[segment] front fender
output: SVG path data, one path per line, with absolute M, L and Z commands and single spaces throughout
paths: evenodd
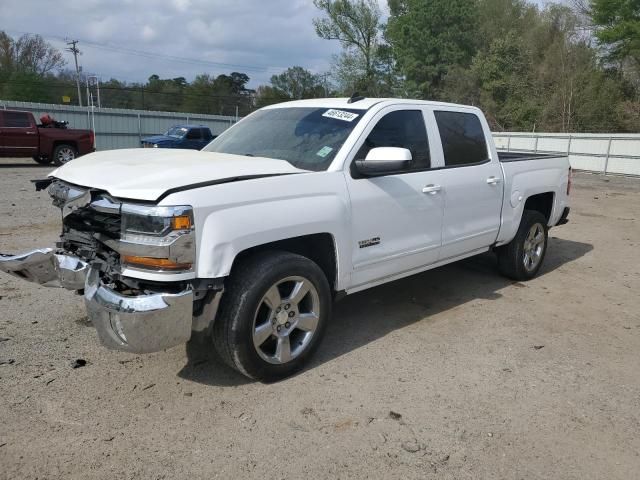
M 318 172 L 305 174 L 287 175 L 222 184 L 174 194 L 164 200 L 167 204 L 179 202 L 193 206 L 196 225 L 197 251 L 196 276 L 200 278 L 218 278 L 228 276 L 237 255 L 250 248 L 273 242 L 312 234 L 327 233 L 333 236 L 336 252 L 338 277 L 337 287 L 344 285 L 350 270 L 347 256 L 350 234 L 350 210 L 343 172 Z

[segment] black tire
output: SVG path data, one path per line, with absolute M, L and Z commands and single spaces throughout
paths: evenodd
M 53 163 L 57 166 L 61 166 L 78 157 L 78 153 L 74 146 L 66 144 L 60 144 L 55 147 L 52 154 L 52 159 Z
M 524 210 L 519 228 L 513 240 L 508 244 L 497 249 L 498 265 L 500 272 L 505 276 L 514 280 L 521 281 L 530 280 L 536 276 L 543 263 L 548 244 L 548 230 L 546 218 L 540 212 L 531 210 Z M 525 255 L 527 254 L 528 238 L 534 227 L 539 228 L 543 235 L 543 242 L 540 244 L 541 250 L 535 263 L 525 261 Z
M 229 278 L 213 328 L 213 342 L 221 358 L 230 366 L 250 378 L 266 382 L 276 381 L 289 376 L 300 370 L 318 347 L 321 341 L 331 314 L 332 301 L 330 289 L 326 276 L 318 265 L 305 257 L 287 252 L 267 251 L 248 257 L 235 266 Z M 300 305 L 294 303 L 297 313 L 302 313 L 302 302 L 309 302 L 309 294 L 313 297 L 311 301 L 317 310 L 317 322 L 312 334 L 307 338 L 308 331 L 299 330 L 292 324 L 290 329 L 282 324 L 283 331 L 290 331 L 291 335 L 286 343 L 291 345 L 292 359 L 282 363 L 274 363 L 264 358 L 268 354 L 260 347 L 254 345 L 254 332 L 258 331 L 259 316 L 266 317 L 266 321 L 260 321 L 259 325 L 272 329 L 261 345 L 273 346 L 274 355 L 278 354 L 279 339 L 274 329 L 280 332 L 279 323 L 285 304 L 276 311 L 264 302 L 265 296 L 271 288 L 278 288 L 281 295 L 277 297 L 286 302 L 286 290 L 289 283 L 296 284 L 294 280 L 286 282 L 291 277 L 310 282 L 314 289 L 302 299 Z
M 32 156 L 33 160 L 42 165 L 48 165 L 51 163 L 51 159 L 47 157 L 37 156 Z

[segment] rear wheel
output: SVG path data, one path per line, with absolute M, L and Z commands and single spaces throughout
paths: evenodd
M 517 281 L 530 280 L 536 276 L 543 262 L 546 252 L 548 240 L 548 230 L 546 219 L 539 211 L 525 210 L 517 233 L 513 240 L 508 244 L 497 249 L 499 271 L 504 275 Z
M 286 252 L 271 251 L 258 254 L 245 260 L 233 270 L 223 297 L 219 315 L 215 320 L 213 338 L 216 349 L 225 362 L 248 377 L 263 381 L 275 381 L 288 376 L 301 369 L 319 345 L 324 333 L 331 309 L 331 298 L 329 285 L 323 271 L 313 262 L 305 257 Z
M 77 150 L 73 146 L 65 144 L 62 144 L 55 147 L 53 151 L 53 163 L 58 166 L 63 165 L 74 159 L 78 156 Z

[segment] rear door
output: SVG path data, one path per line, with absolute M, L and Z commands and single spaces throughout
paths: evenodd
M 4 111 L 1 113 L 0 130 L 0 150 L 3 156 L 24 157 L 31 157 L 38 154 L 38 131 L 32 115 L 27 112 Z
M 444 260 L 487 248 L 495 242 L 499 231 L 503 194 L 503 173 L 497 158 L 491 158 L 491 150 L 486 141 L 486 135 L 490 134 L 488 125 L 474 110 L 462 111 L 443 107 L 434 109 L 432 114 L 439 133 L 441 152 L 445 166 L 440 170 L 444 205 L 443 229 L 440 259 Z
M 201 128 L 191 128 L 186 134 L 184 138 L 182 148 L 190 149 L 199 150 L 204 146 L 202 142 Z
M 209 143 L 213 140 L 213 136 L 209 128 L 202 128 L 201 130 L 202 138 L 201 149 L 203 148 Z
M 441 172 L 432 169 L 431 154 L 431 144 L 432 132 L 427 130 L 424 107 L 403 105 L 385 108 L 376 114 L 369 124 L 357 146 L 357 152 L 351 160 L 350 168 L 345 173 L 352 209 L 352 244 L 351 248 L 353 267 L 351 283 L 353 289 L 384 278 L 408 273 L 437 261 L 440 247 L 443 209 L 443 202 L 439 190 Z M 399 147 L 409 149 L 412 154 L 412 166 L 405 171 L 378 177 L 360 177 L 353 167 L 353 161 L 366 158 L 369 149 L 377 147 Z M 425 192 L 429 186 L 433 191 Z

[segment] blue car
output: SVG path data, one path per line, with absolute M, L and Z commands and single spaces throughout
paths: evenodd
M 175 125 L 162 135 L 158 135 L 144 138 L 141 141 L 142 147 L 147 148 L 164 148 L 191 149 L 200 150 L 215 138 L 208 127 L 200 125 Z

